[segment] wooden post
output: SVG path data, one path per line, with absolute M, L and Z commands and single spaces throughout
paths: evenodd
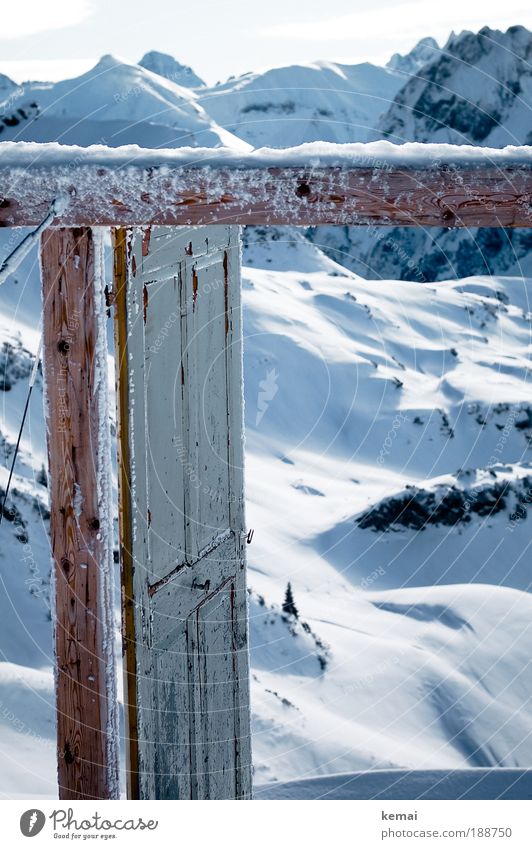
M 43 361 L 46 391 L 45 404 L 50 475 L 51 534 L 55 591 L 55 639 L 59 797 L 66 800 L 116 798 L 118 794 L 118 767 L 116 713 L 116 685 L 114 661 L 111 587 L 112 565 L 112 524 L 110 494 L 110 443 L 108 433 L 105 311 L 99 276 L 102 247 L 89 228 L 47 230 L 41 241 L 42 282 L 44 309 L 43 332 Z

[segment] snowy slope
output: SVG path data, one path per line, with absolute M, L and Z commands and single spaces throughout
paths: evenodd
M 375 127 L 381 114 L 386 111 L 405 79 L 401 74 L 368 63 L 344 65 L 321 61 L 308 64 L 276 68 L 260 73 L 249 73 L 212 87 L 198 90 L 199 102 L 219 124 L 257 147 L 265 146 L 284 147 L 317 140 L 336 142 L 366 141 L 370 130 Z
M 400 282 L 367 283 L 322 263 L 322 271 L 308 272 L 308 254 L 300 271 L 247 269 L 246 375 L 248 524 L 256 529 L 249 555 L 251 565 L 256 781 L 368 768 L 509 765 L 530 765 L 530 717 L 525 696 L 530 639 L 527 555 L 530 538 L 530 516 L 516 506 L 530 495 L 529 399 L 530 281 L 474 279 L 432 287 Z M 484 488 L 488 504 L 504 481 L 516 486 L 496 509 L 471 510 L 469 520 L 426 523 L 426 529 L 391 525 L 383 529 L 356 524 L 358 519 L 414 484 L 421 493 L 457 487 L 468 492 L 468 502 L 479 506 L 478 490 Z M 290 579 L 301 616 L 311 633 L 281 618 L 282 587 Z M 298 264 L 293 244 L 283 250 L 288 269 Z
M 410 800 L 419 799 L 442 800 L 455 799 L 466 800 L 515 799 L 520 800 L 532 798 L 532 770 L 520 770 L 508 768 L 488 769 L 477 768 L 464 770 L 433 770 L 421 771 L 377 770 L 370 772 L 334 775 L 320 778 L 268 785 L 256 791 L 256 799 L 311 800 L 341 799 Z
M 0 756 L 3 763 L 1 793 L 17 791 L 28 796 L 35 792 L 55 795 L 55 740 L 52 643 L 50 606 L 48 518 L 48 499 L 42 467 L 46 461 L 42 398 L 42 380 L 39 372 L 33 395 L 12 489 L 0 527 L 0 586 L 1 590 L 0 669 Z M 0 470 L 0 494 L 3 499 L 8 473 L 27 390 L 28 378 L 37 344 L 37 319 L 32 305 L 19 323 L 13 316 L 17 285 L 11 280 L 4 289 L 7 303 L 0 322 L 0 447 L 2 459 Z
M 189 89 L 137 65 L 128 64 L 110 56 L 104 56 L 93 69 L 77 78 L 56 83 L 28 83 L 6 102 L 3 113 L 0 105 L 1 140 L 55 141 L 85 145 L 101 143 L 112 147 L 132 143 L 147 147 L 178 147 L 186 145 L 211 147 L 226 146 L 244 150 L 249 146 L 217 125 L 201 106 L 196 95 Z
M 255 783 L 372 768 L 461 768 L 467 766 L 529 766 L 532 717 L 527 700 L 532 616 L 526 564 L 531 522 L 526 499 L 532 433 L 529 419 L 530 281 L 476 278 L 430 286 L 390 281 L 376 284 L 361 280 L 333 263 L 303 239 L 279 227 L 268 242 L 255 230 L 248 251 L 255 264 L 244 272 L 248 525 L 256 530 L 249 550 Z M 46 488 L 35 480 L 45 457 L 38 383 L 10 503 L 22 514 L 26 543 L 16 522 L 3 522 L 0 570 L 5 586 L 2 619 L 3 665 L 0 669 L 0 750 L 10 767 L 1 792 L 53 795 L 54 753 L 50 623 L 47 617 Z M 35 349 L 38 305 L 35 259 L 28 258 L 19 275 L 0 290 L 4 320 L 1 338 L 12 345 L 11 367 L 5 373 L 13 386 L 1 392 L 2 430 L 11 451 L 26 384 L 28 356 L 22 348 Z M 472 511 L 470 520 L 453 523 L 428 522 L 425 531 L 396 520 L 380 528 L 359 520 L 416 486 L 415 495 L 459 489 L 473 494 L 506 481 L 512 488 L 500 510 Z M 291 580 L 300 620 L 283 616 L 281 606 L 287 581 Z M 20 746 L 33 747 L 31 770 L 20 758 Z M 28 543 L 35 561 L 23 560 Z

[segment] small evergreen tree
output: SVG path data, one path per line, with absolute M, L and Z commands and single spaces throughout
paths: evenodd
M 298 610 L 295 604 L 292 591 L 291 584 L 292 583 L 288 582 L 286 590 L 285 597 L 282 607 L 283 613 L 294 616 L 297 619 L 299 615 Z
M 44 464 L 43 464 L 40 471 L 38 472 L 36 477 L 37 483 L 38 483 L 46 487 L 48 486 L 48 480 L 46 470 Z

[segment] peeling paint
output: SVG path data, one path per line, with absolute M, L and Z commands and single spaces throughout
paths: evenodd
M 193 268 L 192 273 L 193 300 L 193 311 L 195 308 L 197 299 L 198 291 L 198 277 L 196 268 Z
M 162 578 L 158 581 L 153 584 L 148 584 L 148 593 L 150 597 L 153 597 L 158 590 L 170 583 L 176 576 L 182 572 L 187 568 L 188 564 L 184 563 L 177 566 L 167 575 Z
M 149 254 L 149 252 L 151 233 L 151 227 L 147 226 L 143 231 L 142 246 L 142 256 L 146 258 Z
M 135 657 L 126 651 L 127 680 L 136 679 L 130 701 L 138 734 L 138 798 L 191 799 L 249 798 L 251 794 L 248 679 L 242 462 L 242 421 L 240 304 L 238 232 L 228 226 L 204 228 L 190 240 L 191 232 L 152 227 L 153 248 L 149 257 L 142 259 L 142 229 L 133 234 L 138 270 L 137 280 L 130 277 L 127 289 L 128 330 L 126 352 L 129 404 L 125 415 L 130 434 L 127 478 L 138 524 L 132 526 L 130 552 L 134 568 L 129 598 L 132 621 L 124 641 L 135 646 Z M 151 284 L 158 295 L 149 300 L 150 322 L 139 321 L 141 305 Z M 181 392 L 176 394 L 167 384 L 177 367 L 181 373 Z M 148 459 L 143 469 L 133 463 L 136 456 Z M 146 356 L 152 366 L 150 379 L 146 381 Z M 168 714 L 179 716 L 178 722 L 168 722 Z

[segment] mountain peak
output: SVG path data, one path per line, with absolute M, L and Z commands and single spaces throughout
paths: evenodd
M 206 85 L 204 81 L 195 73 L 191 67 L 181 64 L 173 56 L 157 51 L 148 51 L 142 58 L 138 64 L 142 67 L 167 79 L 181 86 L 189 88 L 202 87 Z
M 230 147 L 240 150 L 249 150 L 248 144 L 219 126 L 198 103 L 198 94 L 146 69 L 110 55 L 104 55 L 92 69 L 73 79 L 47 84 L 26 84 L 10 98 L 8 107 L 0 85 L 0 104 L 4 99 L 5 116 L 0 110 L 0 129 L 3 141 L 14 137 L 22 141 L 54 142 L 59 138 L 65 144 L 74 143 L 83 146 L 98 143 L 114 147 L 127 144 L 137 144 L 142 147 L 179 147 L 183 146 Z
M 437 41 L 431 37 L 425 37 L 420 40 L 409 53 L 405 54 L 395 53 L 388 62 L 386 67 L 392 70 L 410 75 L 415 74 L 420 67 L 433 59 L 439 48 Z
M 123 61 L 116 57 L 111 54 L 104 54 L 99 60 L 92 70 L 111 70 L 119 67 L 125 64 Z

